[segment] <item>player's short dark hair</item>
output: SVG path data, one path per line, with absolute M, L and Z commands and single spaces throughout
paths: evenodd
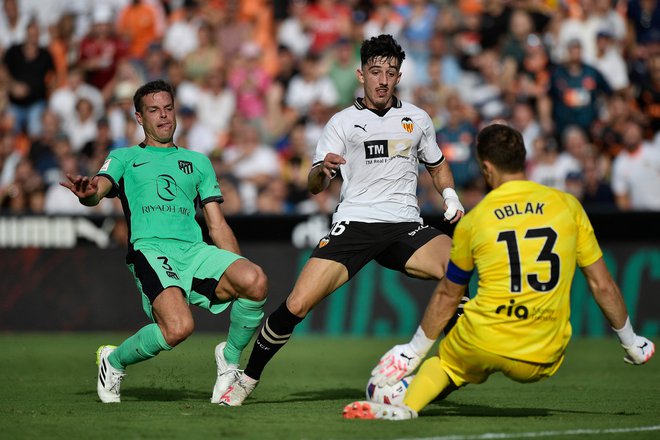
M 476 142 L 477 155 L 481 161 L 487 160 L 497 168 L 502 171 L 511 173 L 524 171 L 525 167 L 526 151 L 521 133 L 507 125 L 495 123 L 482 128 L 477 135 Z
M 174 102 L 174 89 L 170 84 L 163 80 L 159 79 L 147 83 L 138 88 L 133 98 L 133 102 L 135 107 L 135 110 L 140 113 L 142 112 L 143 98 L 144 96 L 160 92 L 164 92 L 169 93 Z
M 360 50 L 361 62 L 362 66 L 367 65 L 369 61 L 375 58 L 384 58 L 388 59 L 393 58 L 398 61 L 398 67 L 400 68 L 402 63 L 405 58 L 405 52 L 393 37 L 388 34 L 382 34 L 364 41 L 363 42 Z

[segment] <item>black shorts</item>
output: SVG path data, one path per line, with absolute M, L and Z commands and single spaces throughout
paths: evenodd
M 371 223 L 348 221 L 333 224 L 327 235 L 321 239 L 319 243 L 310 256 L 340 262 L 347 268 L 349 279 L 353 277 L 361 268 L 374 259 L 384 267 L 407 274 L 405 268 L 405 264 L 416 251 L 434 238 L 444 234 L 437 229 L 416 222 L 394 223 Z

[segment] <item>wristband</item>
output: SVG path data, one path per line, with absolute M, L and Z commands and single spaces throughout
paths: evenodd
M 458 196 L 456 192 L 453 188 L 447 187 L 442 192 L 443 199 L 447 199 L 450 198 L 458 200 Z
M 630 347 L 633 345 L 636 335 L 633 330 L 629 317 L 628 316 L 624 325 L 621 329 L 617 329 L 611 328 L 616 332 L 619 339 L 621 343 L 624 347 Z
M 421 326 L 418 327 L 412 339 L 409 344 L 412 350 L 420 356 L 425 356 L 428 352 L 435 342 L 435 340 L 429 339 L 424 332 Z

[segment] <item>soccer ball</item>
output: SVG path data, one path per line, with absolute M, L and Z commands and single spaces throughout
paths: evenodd
M 405 397 L 405 393 L 410 383 L 412 382 L 414 375 L 406 376 L 393 385 L 378 386 L 373 383 L 371 378 L 368 382 L 366 389 L 366 396 L 368 400 L 373 402 L 401 406 Z

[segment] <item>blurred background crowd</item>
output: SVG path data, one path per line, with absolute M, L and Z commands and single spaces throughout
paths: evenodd
M 51 0 L 0 0 L 0 214 L 121 214 L 121 206 L 110 199 L 91 210 L 58 184 L 64 173 L 94 175 L 110 150 L 138 144 L 144 137 L 135 120 L 132 95 L 146 81 L 163 78 L 176 87 L 178 122 L 175 144 L 207 154 L 214 164 L 225 199 L 224 214 L 330 214 L 337 202 L 340 179 L 334 179 L 331 189 L 313 197 L 306 191 L 306 179 L 320 132 L 333 113 L 349 105 L 362 92 L 354 71 L 359 67 L 359 46 L 363 40 L 382 33 L 392 34 L 407 51 L 397 95 L 425 109 L 435 121 L 438 142 L 453 170 L 460 198 L 468 210 L 486 194 L 475 157 L 474 136 L 482 125 L 494 119 L 505 120 L 524 135 L 530 179 L 574 193 L 588 210 L 660 211 L 660 2 L 655 0 Z M 440 213 L 443 204 L 426 172 L 421 172 L 418 195 L 423 214 Z

